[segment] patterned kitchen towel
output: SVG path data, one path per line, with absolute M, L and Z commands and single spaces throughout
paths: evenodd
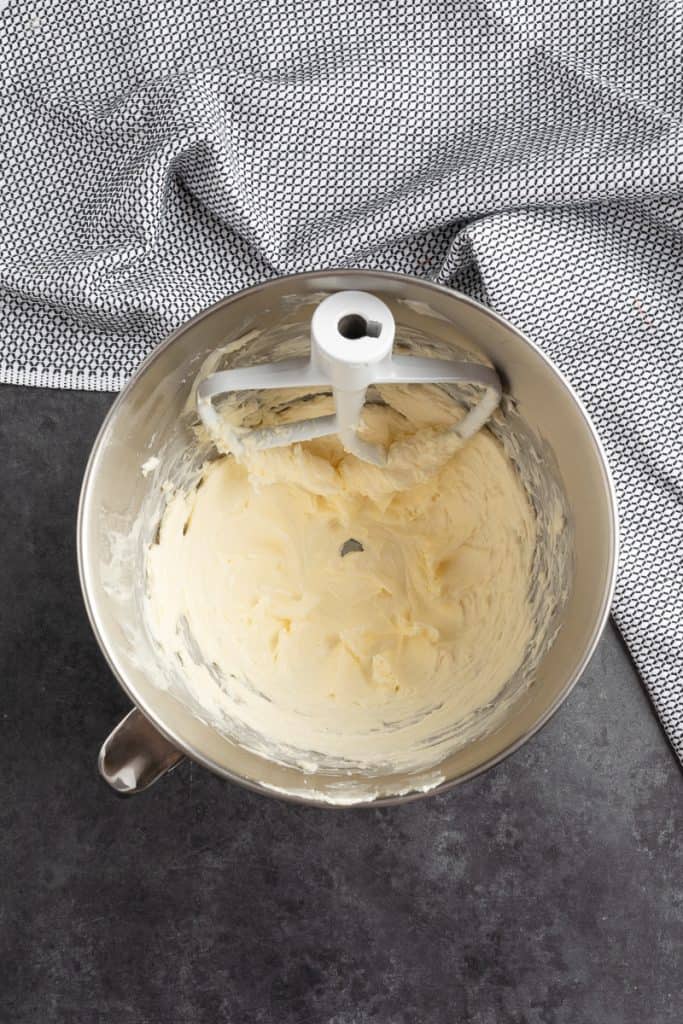
M 581 393 L 603 435 L 615 473 L 623 521 L 622 567 L 614 611 L 673 746 L 683 758 L 683 445 L 683 6 L 679 0 L 460 0 L 160 0 L 155 5 L 139 0 L 47 0 L 30 4 L 5 0 L 0 17 L 1 116 L 0 379 L 16 383 L 109 390 L 119 388 L 154 344 L 195 312 L 230 292 L 277 274 L 330 266 L 376 267 L 426 276 L 471 292 L 520 326 L 560 365 Z

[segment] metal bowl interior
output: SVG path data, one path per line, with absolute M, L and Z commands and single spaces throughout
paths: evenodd
M 371 290 L 389 305 L 398 323 L 412 324 L 494 363 L 526 422 L 552 448 L 566 494 L 574 531 L 574 580 L 557 636 L 539 666 L 533 684 L 512 704 L 505 720 L 494 729 L 457 750 L 437 766 L 442 782 L 427 792 L 439 792 L 494 765 L 537 731 L 566 697 L 591 656 L 609 613 L 617 565 L 617 518 L 614 492 L 602 446 L 584 409 L 566 381 L 537 348 L 506 321 L 467 297 L 425 281 L 393 274 L 343 270 L 283 277 L 233 296 L 204 311 L 155 349 L 114 403 L 96 440 L 85 474 L 79 511 L 78 552 L 83 593 L 93 629 L 114 674 L 134 702 L 170 741 L 213 772 L 257 790 L 322 805 L 337 802 L 340 778 L 283 766 L 248 751 L 197 718 L 187 706 L 156 684 L 143 648 L 151 642 L 139 624 L 140 613 L 131 589 L 111 586 L 111 522 L 132 533 L 149 486 L 140 468 L 179 418 L 199 368 L 212 351 L 256 328 L 264 330 L 288 320 L 308 323 L 314 307 L 324 294 L 341 289 Z M 422 780 L 405 773 L 367 780 L 342 779 L 346 791 L 358 794 L 344 801 L 355 805 L 393 803 L 422 796 Z

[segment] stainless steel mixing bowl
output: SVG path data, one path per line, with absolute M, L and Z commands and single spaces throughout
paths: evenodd
M 616 574 L 618 529 L 614 491 L 601 443 L 583 407 L 567 382 L 540 350 L 503 319 L 464 295 L 431 283 L 394 274 L 343 270 L 282 277 L 225 299 L 193 319 L 155 349 L 115 401 L 98 435 L 85 473 L 78 519 L 78 558 L 83 594 L 93 630 L 115 676 L 136 706 L 104 743 L 99 761 L 103 777 L 120 793 L 141 791 L 187 756 L 222 776 L 268 794 L 280 792 L 306 802 L 326 804 L 339 785 L 339 779 L 277 764 L 249 751 L 198 719 L 190 709 L 154 682 L 152 642 L 140 624 L 140 608 L 134 586 L 111 586 L 111 525 L 116 522 L 119 536 L 132 535 L 150 485 L 140 468 L 177 423 L 200 365 L 212 351 L 256 328 L 263 332 L 285 321 L 298 323 L 305 336 L 313 307 L 325 293 L 353 288 L 376 294 L 392 308 L 398 325 L 416 323 L 448 344 L 451 338 L 494 363 L 529 426 L 552 448 L 562 479 L 573 525 L 575 566 L 572 590 L 561 614 L 561 628 L 538 668 L 534 683 L 514 701 L 499 726 L 448 756 L 437 768 L 444 780 L 429 792 L 439 792 L 492 766 L 535 733 L 565 699 L 592 655 L 609 612 Z M 375 779 L 371 790 L 361 788 L 356 803 L 394 803 L 426 795 L 415 788 L 421 782 L 408 774 Z M 130 565 L 132 575 L 143 573 L 141 549 Z

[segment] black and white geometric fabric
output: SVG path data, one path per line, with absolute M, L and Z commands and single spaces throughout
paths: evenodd
M 126 0 L 94 5 L 90 0 L 5 1 L 0 16 L 0 303 L 0 381 L 44 386 L 116 390 L 153 345 L 186 319 L 226 294 L 278 274 L 334 266 L 378 268 L 425 276 L 470 292 L 516 323 L 554 359 L 579 390 L 601 432 L 615 473 L 622 519 L 622 562 L 614 612 L 675 750 L 683 758 L 683 10 L 680 0 L 346 0 Z

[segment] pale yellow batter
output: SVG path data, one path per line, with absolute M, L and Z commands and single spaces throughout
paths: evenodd
M 207 465 L 199 489 L 172 496 L 148 559 L 148 610 L 152 631 L 166 654 L 178 659 L 190 691 L 209 716 L 225 720 L 228 731 L 245 734 L 253 747 L 304 765 L 346 762 L 367 767 L 429 765 L 454 744 L 463 725 L 494 702 L 521 663 L 534 631 L 529 592 L 536 524 L 526 494 L 500 445 L 486 429 L 460 449 L 457 440 L 437 432 L 456 415 L 437 388 L 383 389 L 382 395 L 391 405 L 365 408 L 365 437 L 383 443 L 395 441 L 388 469 L 380 470 L 345 454 L 335 438 L 247 455 L 242 463 L 229 455 Z

